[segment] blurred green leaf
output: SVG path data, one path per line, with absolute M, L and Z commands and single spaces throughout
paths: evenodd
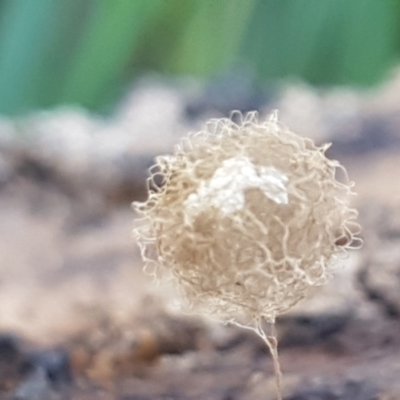
M 396 42 L 399 22 L 398 6 L 394 0 L 381 0 L 378 2 L 374 0 L 354 0 L 350 2 L 344 0 L 340 0 L 343 11 L 344 24 L 342 34 L 342 45 L 339 57 L 342 65 L 341 72 L 338 78 L 338 83 L 354 83 L 368 85 L 375 83 L 387 73 L 389 67 L 394 65 L 393 55 L 396 50 Z
M 163 2 L 163 9 L 158 12 L 157 16 L 151 19 L 144 30 L 136 51 L 133 55 L 130 62 L 130 67 L 127 72 L 131 74 L 148 70 L 158 71 L 171 72 L 171 67 L 174 63 L 176 48 L 181 41 L 182 36 L 186 30 L 189 21 L 194 11 L 194 2 L 186 0 L 169 0 Z
M 70 69 L 69 73 L 65 80 L 62 93 L 59 101 L 63 103 L 79 103 L 88 107 L 94 107 L 105 98 L 112 95 L 111 91 L 120 83 L 119 78 L 141 38 L 141 32 L 152 15 L 158 11 L 163 5 L 163 0 L 149 0 L 143 1 L 121 0 L 116 1 L 104 0 L 97 0 L 95 5 L 92 16 L 88 24 L 86 32 L 75 54 L 72 55 L 69 65 Z
M 248 27 L 241 54 L 243 62 L 256 70 L 258 76 L 268 81 L 294 76 L 306 78 L 309 82 L 324 84 L 334 83 L 373 84 L 391 67 L 397 57 L 396 42 L 400 25 L 399 4 L 392 0 L 354 0 L 350 2 L 346 0 L 258 0 L 252 19 Z
M 12 114 L 17 110 L 27 110 L 35 105 L 35 101 L 27 96 L 27 90 L 32 82 L 32 78 L 39 67 L 41 59 L 51 39 L 51 26 L 58 9 L 62 3 L 51 0 L 26 0 L 24 1 L 8 1 L 3 4 L 0 25 L 0 112 Z
M 172 71 L 183 74 L 192 74 L 209 75 L 230 66 L 235 59 L 245 30 L 256 0 L 218 0 L 199 0 L 190 2 L 192 8 L 186 28 L 182 33 L 181 39 L 174 50 L 170 65 Z
M 91 1 L 72 0 L 56 2 L 57 7 L 54 18 L 51 22 L 51 26 L 42 28 L 47 30 L 48 37 L 48 41 L 41 56 L 38 64 L 38 68 L 32 73 L 29 87 L 27 87 L 27 95 L 36 105 L 36 107 L 49 107 L 57 103 L 59 97 L 63 79 L 69 71 L 71 56 L 79 43 L 90 13 L 92 5 Z

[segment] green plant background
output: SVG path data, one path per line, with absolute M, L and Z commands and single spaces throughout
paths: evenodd
M 78 104 L 95 111 L 109 110 L 121 96 L 132 81 L 148 70 L 173 76 L 191 75 L 205 78 L 220 75 L 236 68 L 251 74 L 261 86 L 282 79 L 303 79 L 315 85 L 330 85 L 337 84 L 365 86 L 371 85 L 383 78 L 398 61 L 400 49 L 400 0 L 0 0 L 0 114 L 19 115 L 35 109 L 49 108 L 61 104 Z

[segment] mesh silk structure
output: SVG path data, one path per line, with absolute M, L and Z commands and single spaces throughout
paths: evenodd
M 298 136 L 278 122 L 276 113 L 263 122 L 258 122 L 256 113 L 249 113 L 236 123 L 229 119 L 212 119 L 203 130 L 184 139 L 171 155 L 158 157 L 149 179 L 149 197 L 145 203 L 134 203 L 134 208 L 143 218 L 134 234 L 140 245 L 147 269 L 160 278 L 171 277 L 176 284 L 187 306 L 193 311 L 214 317 L 225 322 L 231 322 L 246 326 L 254 326 L 263 318 L 273 323 L 277 316 L 287 311 L 309 293 L 312 288 L 326 282 L 337 254 L 352 246 L 359 228 L 356 222 L 357 212 L 349 206 L 352 184 L 348 182 L 346 172 L 340 164 L 327 158 L 324 153 L 329 146 L 317 147 L 311 140 Z M 343 172 L 341 180 L 337 178 L 338 172 Z

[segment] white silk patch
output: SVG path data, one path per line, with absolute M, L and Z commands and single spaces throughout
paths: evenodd
M 210 207 L 215 207 L 220 209 L 223 214 L 231 214 L 244 208 L 245 204 L 245 190 L 252 188 L 259 188 L 264 194 L 264 195 L 278 204 L 288 204 L 288 193 L 286 185 L 288 181 L 287 176 L 274 167 L 258 166 L 254 165 L 247 157 L 242 156 L 227 159 L 223 161 L 221 166 L 215 172 L 211 179 L 201 182 L 198 189 L 195 193 L 190 194 L 184 202 L 184 206 L 189 214 L 196 215 L 203 210 Z

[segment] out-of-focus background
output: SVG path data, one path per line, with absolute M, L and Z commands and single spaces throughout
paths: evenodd
M 1 91 L 0 112 L 9 115 L 20 115 L 35 110 L 52 108 L 64 104 L 77 104 L 94 111 L 110 112 L 141 76 L 151 73 L 173 78 L 222 78 L 228 74 L 236 74 L 251 80 L 253 86 L 260 89 L 272 88 L 284 80 L 303 80 L 319 86 L 336 85 L 370 86 L 387 77 L 400 58 L 400 5 L 394 0 L 354 0 L 350 3 L 345 0 L 278 1 L 274 0 L 211 0 L 189 1 L 184 0 L 112 1 L 107 0 L 65 1 L 41 0 L 1 0 L 0 5 L 0 85 Z
M 136 221 L 129 203 L 146 198 L 146 173 L 156 156 L 169 152 L 184 134 L 199 129 L 211 117 L 229 117 L 231 110 L 258 111 L 261 119 L 277 108 L 283 124 L 318 143 L 333 142 L 328 154 L 345 165 L 359 195 L 353 199 L 363 227 L 364 248 L 339 262 L 333 282 L 277 322 L 285 400 L 329 399 L 338 400 L 400 400 L 400 183 L 400 1 L 389 0 L 0 0 L 0 399 L 192 399 L 275 399 L 272 362 L 265 346 L 249 332 L 180 313 L 175 306 L 178 295 L 162 284 L 156 286 L 142 271 L 142 263 L 131 233 Z

